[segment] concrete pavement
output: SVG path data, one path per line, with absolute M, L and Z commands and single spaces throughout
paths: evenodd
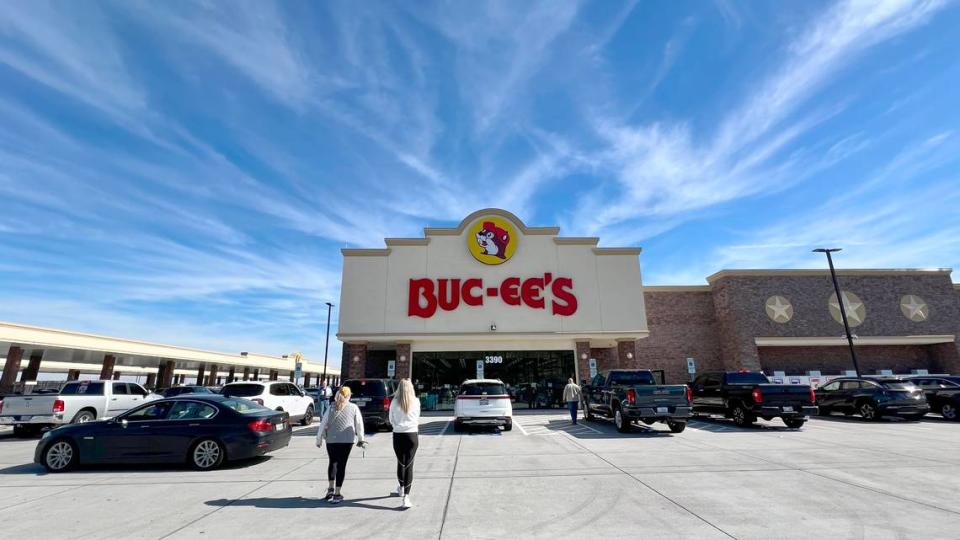
M 268 457 L 206 473 L 171 467 L 123 467 L 86 469 L 52 476 L 30 462 L 36 441 L 16 439 L 0 431 L 0 507 L 4 537 L 117 538 L 315 538 L 338 534 L 358 538 L 570 538 L 628 536 L 644 538 L 956 538 L 960 529 L 960 452 L 960 424 L 932 418 L 916 423 L 889 421 L 870 424 L 840 417 L 812 420 L 800 431 L 786 429 L 777 421 L 742 430 L 723 420 L 694 422 L 683 434 L 672 435 L 661 425 L 624 435 L 602 421 L 571 426 L 563 413 L 517 413 L 513 432 L 483 431 L 465 435 L 453 434 L 449 416 L 423 417 L 413 496 L 415 508 L 402 512 L 397 498 L 387 496 L 395 484 L 395 465 L 389 433 L 372 434 L 366 455 L 355 449 L 348 467 L 344 505 L 330 506 L 320 500 L 326 487 L 326 455 L 313 445 L 316 426 L 296 429 L 290 447 Z

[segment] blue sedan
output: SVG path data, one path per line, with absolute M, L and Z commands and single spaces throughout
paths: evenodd
M 153 401 L 109 420 L 62 426 L 46 433 L 36 447 L 34 461 L 52 472 L 63 472 L 82 464 L 157 463 L 185 463 L 198 470 L 213 470 L 229 460 L 249 459 L 285 447 L 290 443 L 291 432 L 288 414 L 263 407 L 249 400 L 212 395 L 185 395 L 181 397 Z

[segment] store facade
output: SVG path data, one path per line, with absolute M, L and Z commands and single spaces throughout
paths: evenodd
M 517 408 L 557 407 L 562 386 L 570 376 L 583 382 L 594 372 L 615 368 L 644 368 L 661 372 L 666 383 L 685 383 L 696 373 L 711 370 L 759 370 L 783 381 L 806 385 L 853 370 L 839 315 L 839 306 L 828 270 L 724 270 L 706 278 L 705 286 L 642 286 L 638 248 L 599 248 L 597 238 L 561 237 L 557 227 L 528 227 L 509 212 L 489 208 L 470 215 L 456 228 L 426 228 L 423 238 L 388 238 L 383 249 L 345 249 L 338 338 L 344 341 L 342 367 L 349 377 L 411 377 L 431 408 L 452 408 L 453 391 L 464 379 L 478 377 L 500 378 L 509 386 Z M 862 373 L 960 373 L 960 286 L 952 284 L 950 269 L 844 269 L 838 271 L 843 301 L 852 325 Z
M 595 351 L 621 351 L 623 363 L 633 359 L 636 341 L 647 337 L 638 248 L 599 248 L 598 239 L 561 237 L 557 227 L 528 227 L 513 214 L 495 208 L 472 213 L 456 228 L 426 228 L 423 238 L 388 238 L 384 249 L 345 249 L 338 338 L 344 342 L 343 363 L 350 377 L 410 377 L 438 408 L 452 408 L 452 393 L 465 378 L 499 378 L 509 385 L 518 406 L 539 407 L 560 406 L 559 395 L 568 378 L 587 378 Z

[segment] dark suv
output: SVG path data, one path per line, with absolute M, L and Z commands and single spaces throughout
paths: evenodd
M 832 380 L 816 389 L 816 398 L 821 415 L 828 415 L 832 412 L 842 412 L 848 415 L 859 414 L 863 419 L 872 421 L 879 420 L 885 415 L 896 416 L 909 420 L 918 420 L 931 410 L 923 392 L 910 381 L 897 377 L 886 377 L 843 377 Z
M 960 420 L 958 412 L 960 408 L 960 377 L 947 375 L 917 375 L 906 379 L 920 387 L 933 411 L 942 415 L 944 419 L 956 421 Z
M 351 402 L 357 405 L 361 412 L 365 423 L 375 428 L 385 427 L 388 431 L 391 427 L 389 420 L 389 409 L 392 398 L 396 390 L 396 381 L 389 379 L 352 379 L 343 382 L 343 386 L 348 386 L 352 391 Z

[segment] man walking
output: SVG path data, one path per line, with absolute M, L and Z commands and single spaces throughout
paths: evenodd
M 318 412 L 321 420 L 324 418 L 329 406 L 328 388 L 325 381 L 322 381 L 317 390 L 317 398 Z
M 574 382 L 573 378 L 569 378 L 568 383 L 565 387 L 563 393 L 563 398 L 569 408 L 573 425 L 577 425 L 577 416 L 578 406 L 581 399 L 581 388 Z

